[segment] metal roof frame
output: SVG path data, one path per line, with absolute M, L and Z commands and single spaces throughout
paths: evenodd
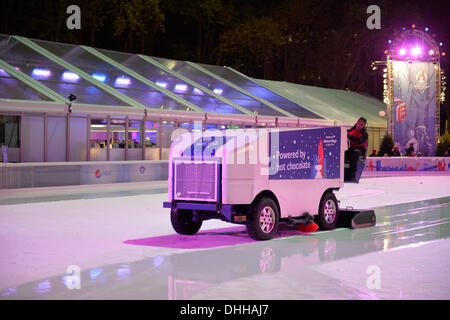
M 108 57 L 97 50 L 91 47 L 85 46 L 80 46 L 81 48 L 110 64 L 147 85 L 165 94 L 174 100 L 187 107 L 195 110 L 199 112 L 207 112 L 202 109 L 194 104 L 178 96 L 172 92 L 163 88 L 162 88 L 155 83 L 147 79 L 138 73 L 130 69 Z M 147 107 L 149 109 L 155 109 L 151 108 Z
M 38 92 L 54 101 L 62 103 L 68 103 L 68 99 L 63 97 L 51 89 L 21 71 L 17 70 L 6 62 L 0 58 L 0 67 L 13 77 L 20 81 L 24 83 Z
M 298 105 L 298 103 L 285 96 L 283 93 L 260 82 L 258 79 L 252 78 L 230 67 L 225 66 L 225 68 L 249 80 L 250 81 L 254 82 L 264 88 L 276 94 L 293 103 L 297 105 Z M 322 117 L 321 115 L 314 111 L 309 108 L 299 105 L 301 107 L 317 115 L 318 116 Z
M 73 72 L 85 80 L 89 82 L 95 86 L 99 88 L 132 107 L 144 109 L 147 107 L 137 101 L 123 94 L 111 87 L 99 81 L 88 74 L 82 70 L 66 61 L 58 57 L 44 48 L 35 43 L 28 39 L 20 36 L 14 36 L 14 38 L 35 51 L 44 56 L 63 67 Z
M 262 98 L 258 97 L 243 89 L 231 82 L 208 70 L 197 64 L 192 62 L 186 61 L 186 63 L 200 71 L 216 79 L 217 80 L 222 82 L 228 85 L 234 89 L 246 95 L 267 106 L 291 118 L 298 118 L 298 117 L 283 109 L 282 109 L 268 101 Z
M 137 57 L 138 56 L 147 62 L 168 73 L 188 83 L 223 102 L 248 115 L 253 115 L 253 113 L 241 106 L 236 104 L 228 99 L 221 96 L 217 94 L 198 83 L 166 67 L 152 58 L 138 53 Z M 184 62 L 189 63 L 188 60 Z
M 179 96 L 173 92 L 165 89 L 136 72 L 130 69 L 94 48 L 86 46 L 74 46 L 93 55 L 159 92 L 164 94 L 184 106 L 189 107 L 192 111 L 151 108 L 114 88 L 94 78 L 86 72 L 69 62 L 63 57 L 59 57 L 46 49 L 40 43 L 21 36 L 11 36 L 16 40 L 43 56 L 62 67 L 73 72 L 100 90 L 125 103 L 119 106 L 82 103 L 73 104 L 73 113 L 91 114 L 132 115 L 137 117 L 181 119 L 179 120 L 198 119 L 214 121 L 218 119 L 235 122 L 249 121 L 257 123 L 268 121 L 277 121 L 281 123 L 292 124 L 324 125 L 334 121 L 334 125 L 344 124 L 345 121 L 336 120 L 321 114 L 318 110 L 314 110 L 314 103 L 304 106 L 295 100 L 295 96 L 283 91 L 281 86 L 273 86 L 263 80 L 252 78 L 230 67 L 224 67 L 236 74 L 289 101 L 325 119 L 315 119 L 299 117 L 263 98 L 256 96 L 232 82 L 196 63 L 188 61 L 183 61 L 188 65 L 203 73 L 272 109 L 285 116 L 273 116 L 256 115 L 245 107 L 239 105 L 227 98 L 219 95 L 193 80 L 188 75 L 183 75 L 167 67 L 153 58 L 142 54 L 136 54 L 139 58 L 165 72 L 201 90 L 210 96 L 242 112 L 243 114 L 208 112 L 201 107 Z M 50 99 L 50 101 L 10 99 L 0 98 L 0 110 L 10 112 L 17 112 L 18 108 L 26 112 L 48 112 L 67 113 L 67 107 L 68 99 L 49 87 L 20 70 L 17 70 L 7 62 L 0 58 L 0 67 L 6 71 L 13 78 L 23 83 L 34 90 L 39 94 Z M 351 104 L 352 97 L 343 97 L 342 103 Z M 292 86 L 296 84 L 286 83 Z M 146 111 L 151 111 L 148 115 Z

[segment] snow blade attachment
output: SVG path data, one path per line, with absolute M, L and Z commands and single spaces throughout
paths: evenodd
M 353 229 L 375 226 L 376 222 L 376 218 L 374 210 L 369 210 L 347 209 L 339 209 L 339 216 L 338 227 L 352 228 Z

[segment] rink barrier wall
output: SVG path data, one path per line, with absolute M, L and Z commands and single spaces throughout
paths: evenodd
M 160 181 L 168 179 L 168 161 L 150 160 L 148 161 L 119 161 L 112 162 L 108 161 L 88 162 L 29 163 L 0 163 L 0 189 L 62 186 L 104 184 L 114 183 L 131 182 Z
M 364 173 L 387 172 L 409 173 L 418 172 L 416 173 L 437 172 L 450 174 L 450 157 L 367 157 Z
M 0 163 L 0 189 L 61 186 L 102 184 L 128 182 L 163 181 L 168 179 L 168 161 L 160 160 L 147 160 L 145 161 L 120 161 L 66 162 L 38 163 Z M 376 176 L 386 174 L 450 174 L 450 157 L 367 157 L 363 176 Z

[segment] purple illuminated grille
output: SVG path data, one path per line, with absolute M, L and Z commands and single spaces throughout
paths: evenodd
M 216 192 L 217 188 L 217 163 L 213 161 L 205 161 L 201 162 L 189 161 L 175 161 L 175 187 L 174 198 L 177 200 L 215 201 L 217 201 L 217 196 Z

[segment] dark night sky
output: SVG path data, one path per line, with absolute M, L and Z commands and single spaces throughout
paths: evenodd
M 408 28 L 414 23 L 421 30 L 427 26 L 437 42 L 443 42 L 443 51 L 449 50 L 450 6 L 448 0 L 409 1 L 393 0 L 284 0 L 280 1 L 262 0 L 64 0 L 57 1 L 41 0 L 30 1 L 19 0 L 2 0 L 0 16 L 0 33 L 19 35 L 46 40 L 89 45 L 95 47 L 212 64 L 227 65 L 253 77 L 294 82 L 309 85 L 357 91 L 382 99 L 382 80 L 380 72 L 371 70 L 370 63 L 375 60 L 384 60 L 384 51 L 387 47 L 387 41 L 404 26 Z M 80 5 L 82 30 L 68 30 L 66 26 L 67 15 L 66 8 L 72 4 Z M 368 30 L 365 23 L 369 15 L 365 12 L 367 7 L 374 4 L 381 8 L 381 30 Z M 450 118 L 448 100 L 441 108 L 443 118 Z M 448 55 L 440 60 L 443 70 L 450 70 Z

